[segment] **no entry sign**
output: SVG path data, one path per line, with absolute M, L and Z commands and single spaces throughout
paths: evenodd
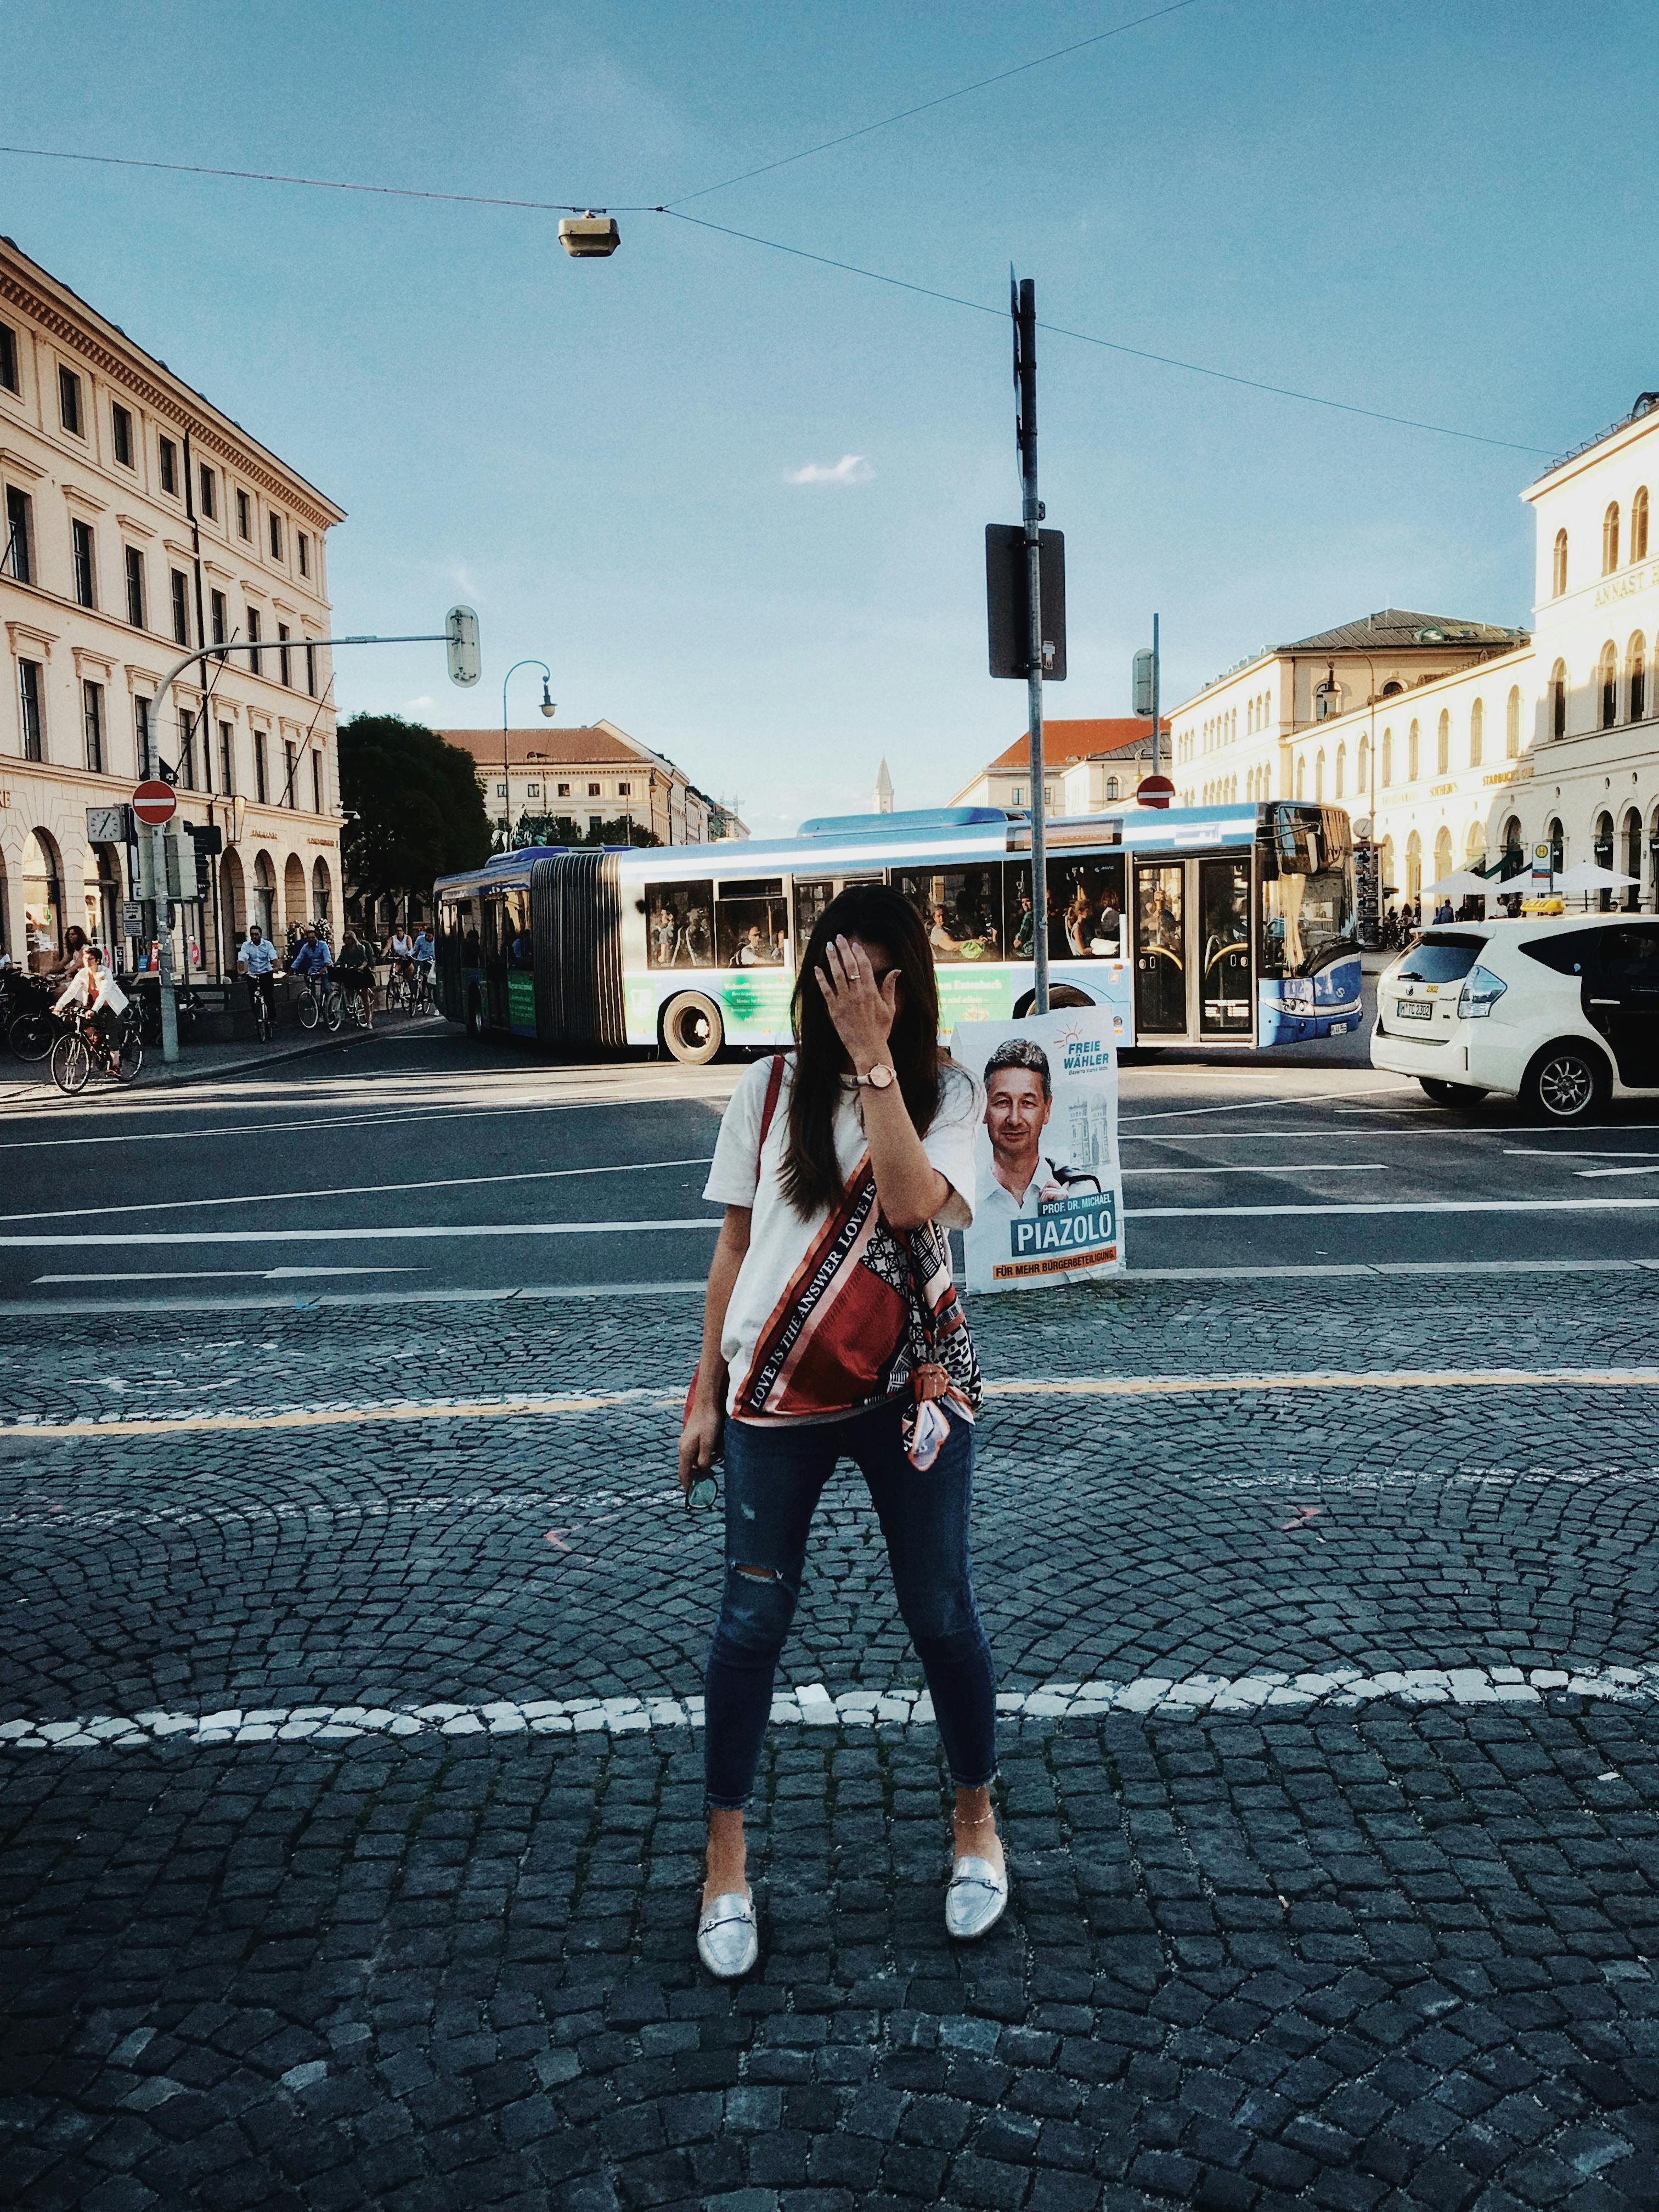
M 1137 803 L 1144 806 L 1169 808 L 1175 794 L 1175 786 L 1171 779 L 1161 775 L 1147 775 L 1140 779 L 1135 793 Z
M 131 802 L 134 812 L 141 822 L 152 826 L 162 824 L 171 819 L 176 811 L 177 802 L 173 789 L 161 780 L 147 780 L 139 783 L 133 791 Z

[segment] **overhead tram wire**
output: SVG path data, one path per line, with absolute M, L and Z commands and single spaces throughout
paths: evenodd
M 1048 334 L 1260 392 L 1419 431 L 1551 459 L 1553 450 L 1410 417 L 1271 383 L 1154 352 L 1040 319 L 1036 326 Z M 1006 322 L 1009 313 L 1006 303 L 993 306 L 684 213 L 679 208 L 666 205 L 652 210 L 741 241 Z

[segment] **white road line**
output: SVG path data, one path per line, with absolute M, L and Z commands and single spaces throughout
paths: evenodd
M 1583 1158 L 1626 1160 L 1632 1159 L 1659 1161 L 1659 1152 L 1638 1152 L 1622 1150 L 1610 1151 L 1605 1149 L 1504 1147 L 1504 1157 L 1552 1158 Z
M 1650 1176 L 1659 1172 L 1659 1166 L 1652 1165 L 1641 1167 L 1583 1170 L 1575 1170 L 1576 1176 L 1581 1179 L 1602 1179 L 1609 1177 Z
M 114 1231 L 110 1233 L 24 1234 L 0 1237 L 0 1249 L 88 1249 L 99 1246 L 163 1246 L 173 1248 L 227 1243 L 368 1242 L 531 1237 L 607 1236 L 690 1231 L 717 1233 L 721 1225 L 721 1215 L 696 1218 L 631 1219 L 586 1223 L 441 1224 L 423 1226 L 348 1227 L 292 1230 L 232 1230 L 199 1229 L 179 1232 Z M 1643 1201 L 1604 1201 L 1612 1204 Z
M 1383 1171 L 1383 1164 L 1304 1163 L 1264 1164 L 1238 1164 L 1218 1163 L 1204 1166 L 1125 1168 L 1124 1174 L 1139 1178 L 1176 1176 L 1230 1177 L 1238 1176 L 1363 1173 Z
M 359 1276 L 390 1273 L 427 1272 L 422 1268 L 395 1266 L 319 1266 L 316 1267 L 241 1270 L 154 1271 L 101 1273 L 69 1273 L 43 1274 L 33 1279 L 35 1285 L 93 1284 L 148 1281 L 204 1281 L 210 1279 L 258 1279 L 271 1280 L 321 1276 Z
M 1659 1667 L 1411 1668 L 1369 1673 L 1339 1664 L 1297 1671 L 1260 1671 L 1240 1677 L 1150 1674 L 1131 1680 L 1054 1683 L 996 1694 L 1000 1720 L 1095 1720 L 1115 1715 L 1189 1722 L 1209 1716 L 1282 1719 L 1378 1705 L 1539 1707 L 1557 1695 L 1642 1706 L 1659 1702 Z M 309 1741 L 330 1747 L 421 1737 L 679 1732 L 703 1726 L 702 1697 L 584 1697 L 525 1699 L 521 1695 L 473 1704 L 439 1702 L 396 1707 L 320 1705 L 281 1707 L 230 1706 L 192 1712 L 152 1709 L 129 1716 L 100 1715 L 53 1720 L 20 1717 L 0 1722 L 0 1750 L 142 1749 L 175 1740 L 191 1750 Z M 935 1717 L 927 1692 L 906 1686 L 831 1694 L 822 1683 L 810 1681 L 774 1696 L 771 1724 L 860 1729 L 885 1724 L 932 1726 Z M 1583 1784 L 1591 1804 L 1595 1784 Z
M 155 1211 L 172 1212 L 197 1207 L 279 1203 L 345 1195 L 386 1194 L 447 1188 L 464 1188 L 654 1170 L 712 1164 L 712 1155 L 684 1158 L 539 1171 L 524 1171 L 486 1176 L 448 1177 L 365 1186 L 335 1187 L 148 1202 L 115 1206 L 87 1206 L 0 1215 L 0 1223 L 59 1219 L 88 1216 L 125 1215 Z
M 1659 1198 L 1577 1198 L 1553 1200 L 1427 1200 L 1393 1202 L 1382 1201 L 1329 1204 L 1124 1208 L 1125 1218 L 1206 1218 L 1245 1217 L 1497 1213 L 1659 1209 Z
M 1259 1100 L 1237 1103 L 1120 1115 L 1120 1124 L 1193 1118 L 1277 1108 L 1296 1108 L 1358 1096 L 1382 1095 L 1388 1091 L 1413 1088 L 1409 1083 L 1376 1086 L 1373 1092 L 1344 1091 L 1313 1094 L 1303 1097 L 1279 1092 Z

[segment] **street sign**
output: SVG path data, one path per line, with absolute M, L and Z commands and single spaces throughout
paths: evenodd
M 986 564 L 989 672 L 994 678 L 1027 679 L 1030 673 L 1027 551 L 1023 526 L 986 526 Z M 1064 533 L 1045 529 L 1039 532 L 1043 665 L 1042 673 L 1045 683 L 1066 680 L 1066 661 Z
M 1150 719 L 1153 714 L 1155 656 L 1150 648 L 1144 648 L 1134 653 L 1133 665 L 1133 714 L 1138 717 Z
M 1553 872 L 1553 848 L 1548 841 L 1535 842 L 1532 853 L 1531 875 L 1534 880 L 1547 882 L 1552 880 Z
M 169 785 L 158 780 L 148 780 L 136 786 L 132 797 L 133 810 L 141 822 L 152 826 L 162 824 L 170 820 L 176 811 L 177 802 L 174 792 Z
M 142 939 L 146 936 L 144 905 L 142 900 L 122 900 L 120 908 L 120 933 L 125 938 Z
M 481 659 L 478 619 L 475 611 L 462 605 L 451 608 L 447 617 L 446 637 L 450 680 L 459 686 L 469 687 L 480 681 Z
M 86 809 L 87 837 L 89 843 L 120 843 L 127 841 L 127 809 L 124 806 L 90 806 Z
M 185 832 L 195 842 L 198 854 L 217 855 L 223 849 L 223 835 L 222 828 L 216 824 L 200 824 L 186 823 L 183 825 Z
M 1170 778 L 1161 775 L 1150 775 L 1141 778 L 1135 794 L 1137 804 L 1164 809 L 1170 805 L 1175 794 L 1175 786 Z

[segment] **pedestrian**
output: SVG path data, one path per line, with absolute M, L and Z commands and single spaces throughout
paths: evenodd
M 801 1587 L 809 1529 L 820 1493 L 842 1455 L 859 1466 L 883 1531 L 900 1610 L 923 1668 L 955 1788 L 953 1867 L 945 1905 L 947 1929 L 963 1939 L 983 1935 L 1006 1905 L 1007 1875 L 989 1795 L 996 1770 L 994 1666 L 974 1599 L 969 1537 L 978 1370 L 951 1272 L 947 1228 L 970 1223 L 981 1097 L 973 1079 L 939 1050 L 938 988 L 925 924 L 908 901 L 886 885 L 854 884 L 828 903 L 811 931 L 793 994 L 794 1052 L 757 1063 L 743 1077 L 724 1116 L 705 1196 L 726 1209 L 707 1288 L 702 1351 L 681 1438 L 678 1475 L 690 1504 L 725 1443 L 724 1589 L 707 1662 L 704 1741 L 708 1846 L 696 1945 L 708 1971 L 727 1979 L 748 1972 L 759 1951 L 752 1895 L 747 1882 L 744 1820 L 770 1710 L 774 1678 Z

